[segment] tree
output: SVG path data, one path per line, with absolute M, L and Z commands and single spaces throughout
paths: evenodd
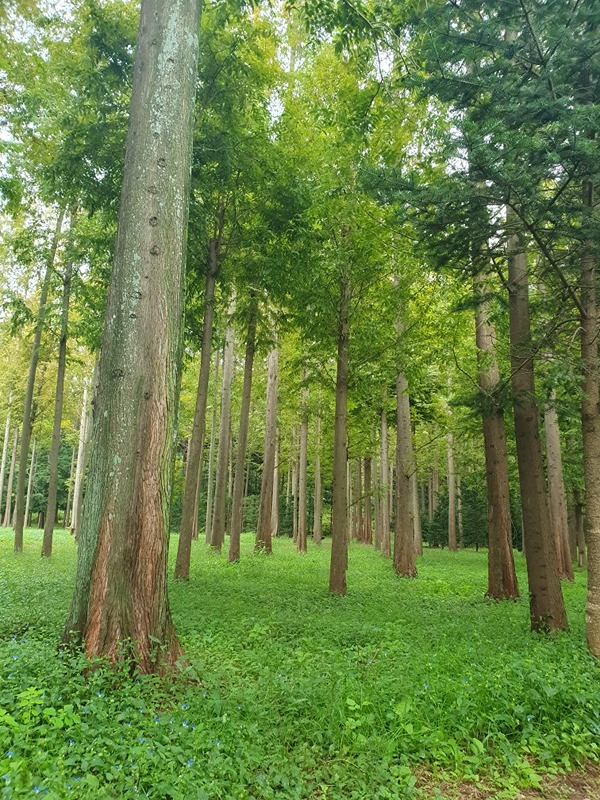
M 75 591 L 62 638 L 66 641 L 84 641 L 87 655 L 133 660 L 144 673 L 174 665 L 181 652 L 171 619 L 166 592 L 170 484 L 171 480 L 181 334 L 185 244 L 200 3 L 177 0 L 142 0 L 117 238 L 104 330 L 94 422 L 93 447 L 80 536 Z

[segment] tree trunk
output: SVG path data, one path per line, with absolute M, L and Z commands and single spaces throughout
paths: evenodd
M 458 532 L 457 541 L 458 546 L 461 550 L 464 546 L 464 534 L 463 523 L 462 500 L 462 487 L 460 474 L 456 474 L 456 486 L 457 508 L 457 528 Z
M 207 487 L 207 493 L 205 519 L 205 543 L 210 545 L 211 539 L 213 508 L 214 486 L 214 467 L 216 440 L 217 412 L 219 391 L 219 370 L 220 358 L 217 357 L 215 365 L 213 402 L 211 422 L 211 431 L 208 462 Z
M 355 539 L 360 542 L 363 542 L 364 534 L 363 481 L 362 464 L 362 460 L 359 456 L 355 462 L 356 468 L 355 472 L 356 478 L 356 483 L 355 520 L 356 518 Z
M 23 534 L 25 510 L 25 479 L 33 421 L 32 416 L 33 395 L 37 370 L 42 333 L 44 328 L 47 309 L 48 295 L 65 212 L 64 207 L 59 213 L 42 284 L 40 296 L 40 304 L 38 310 L 30 360 L 24 404 L 18 474 L 15 501 L 15 523 L 14 546 L 15 552 L 21 552 L 23 548 Z
M 380 538 L 382 554 L 388 558 L 391 554 L 389 502 L 390 489 L 389 484 L 388 441 L 387 414 L 384 407 L 381 412 L 381 429 L 380 452 L 380 491 L 381 513 L 381 533 Z
M 347 519 L 347 432 L 346 428 L 349 367 L 349 322 L 350 288 L 348 276 L 343 273 L 340 277 L 340 301 L 338 323 L 338 340 L 334 437 L 334 453 L 332 499 L 332 536 L 329 585 L 329 592 L 344 596 L 347 590 L 346 575 L 348 562 Z
M 479 386 L 482 396 L 482 419 L 486 472 L 488 553 L 488 581 L 487 596 L 495 600 L 519 598 L 519 591 L 513 557 L 510 507 L 508 461 L 503 410 L 496 395 L 501 380 L 495 354 L 496 329 L 490 321 L 489 304 L 484 300 L 485 282 L 481 275 L 476 280 L 476 291 L 479 301 L 476 312 L 476 338 Z
M 292 538 L 295 545 L 297 543 L 298 535 L 298 476 L 299 478 L 298 469 L 298 460 L 294 458 L 292 466 Z M 294 432 L 294 447 L 295 445 L 295 430 Z
M 257 300 L 253 298 L 249 317 L 247 333 L 243 383 L 238 442 L 231 513 L 230 532 L 229 561 L 236 562 L 240 560 L 240 543 L 243 521 L 244 466 L 246 459 L 246 455 L 249 421 L 256 334 L 257 318 Z
M 84 390 L 81 410 L 77 456 L 73 494 L 73 501 L 70 528 L 71 534 L 78 540 L 81 517 L 86 459 L 91 429 L 90 412 L 88 406 L 88 390 L 86 385 Z
M 72 447 L 72 455 L 68 481 L 67 494 L 67 499 L 65 508 L 65 512 L 63 520 L 63 529 L 66 529 L 70 525 L 71 503 L 72 505 L 73 486 L 74 476 L 76 465 L 76 448 Z M 26 525 L 27 523 L 27 513 L 26 515 Z
M 308 411 L 307 407 L 308 395 L 308 390 L 305 385 L 302 390 L 302 402 L 300 434 L 299 460 L 298 481 L 298 533 L 296 547 L 298 552 L 307 552 L 307 464 L 308 442 Z M 306 369 L 304 375 L 304 381 L 308 378 Z
M 448 499 L 448 549 L 451 551 L 457 551 L 456 526 L 456 479 L 454 469 L 453 435 L 451 432 L 447 434 L 447 455 L 448 473 L 447 477 Z
M 0 514 L 3 507 L 4 483 L 6 471 L 10 433 L 10 429 L 11 413 L 9 408 L 6 419 L 2 454 L 2 458 L 0 466 Z
M 393 561 L 396 574 L 403 577 L 415 577 L 417 573 L 415 563 L 413 508 L 413 497 L 411 478 L 414 472 L 410 403 L 408 393 L 408 384 L 404 375 L 399 373 L 396 380 L 397 408 L 396 484 L 395 501 L 395 528 Z
M 226 498 L 228 475 L 227 471 L 230 449 L 231 399 L 234 368 L 234 353 L 235 335 L 232 318 L 235 308 L 235 300 L 231 299 L 228 311 L 228 323 L 225 336 L 225 341 L 220 418 L 219 423 L 219 441 L 217 457 L 217 465 L 215 481 L 214 507 L 211 531 L 211 547 L 220 552 L 224 542 L 226 526 Z
M 588 586 L 586 608 L 586 633 L 589 650 L 596 658 L 600 658 L 600 385 L 598 347 L 598 335 L 600 331 L 597 303 L 595 244 L 591 241 L 586 244 L 581 261 L 581 303 L 585 312 L 581 322 L 581 349 L 583 377 L 581 414 L 582 418 L 585 501 L 587 524 L 587 548 Z M 594 217 L 594 182 L 588 179 L 583 186 L 584 223 L 589 226 L 591 235 L 597 222 Z
M 555 541 L 559 573 L 560 579 L 572 581 L 574 577 L 570 550 L 567 511 L 566 495 L 563 476 L 561 447 L 558 420 L 555 404 L 555 395 L 553 391 L 549 401 L 544 410 L 544 422 L 546 445 L 548 484 L 550 518 Z
M 278 431 L 276 430 L 275 436 L 276 440 L 275 451 L 275 458 L 273 482 L 272 508 L 271 511 L 271 527 L 272 537 L 277 537 L 279 534 L 279 461 L 278 446 L 279 440 Z
M 576 492 L 574 498 L 575 530 L 576 534 L 577 560 L 578 566 L 582 569 L 587 568 L 586 547 L 584 532 L 584 509 L 579 492 Z
M 204 305 L 204 314 L 201 344 L 201 358 L 193 425 L 188 452 L 187 465 L 182 508 L 182 516 L 174 576 L 185 580 L 189 579 L 189 573 L 192 541 L 197 530 L 198 520 L 198 503 L 206 422 L 206 415 L 211 359 L 211 352 L 214 312 L 214 295 L 218 264 L 219 238 L 212 237 L 209 244 Z
M 183 0 L 142 0 L 118 227 L 102 345 L 98 392 L 95 403 L 93 445 L 79 543 L 75 593 L 64 631 L 65 640 L 83 640 L 87 656 L 132 662 L 143 673 L 155 672 L 174 665 L 182 652 L 171 619 L 167 595 L 167 565 L 171 490 L 184 304 L 183 287 L 200 5 Z
M 376 452 L 373 457 L 373 467 L 372 471 L 373 479 L 374 517 L 374 545 L 377 550 L 381 550 L 382 515 L 382 509 L 379 465 Z
M 6 500 L 3 527 L 8 527 L 11 525 L 12 515 L 12 494 L 17 453 L 19 429 L 16 427 L 14 432 L 13 445 L 11 455 L 11 459 L 8 478 Z M 22 541 L 21 546 L 20 550 L 22 550 Z
M 36 461 L 36 439 L 34 436 L 33 440 L 27 489 L 24 522 L 24 528 L 27 528 L 29 524 L 29 513 L 32 489 L 35 471 Z
M 278 351 L 276 347 L 270 351 L 268 358 L 268 367 L 266 409 L 265 440 L 261 488 L 255 545 L 255 549 L 268 554 L 272 554 L 272 507 L 274 472 L 276 450 L 277 406 L 278 378 Z
M 51 445 L 48 463 L 49 482 L 42 552 L 42 557 L 50 557 L 52 553 L 53 530 L 56 518 L 58 483 L 58 465 L 60 446 L 66 363 L 68 332 L 69 311 L 73 266 L 72 261 L 69 257 L 65 266 L 60 336 L 59 342 L 55 404 Z M 74 213 L 71 219 L 71 228 L 74 222 Z
M 414 470 L 411 476 L 412 499 L 413 505 L 413 520 L 415 556 L 423 556 L 423 548 L 420 503 L 419 500 L 419 490 L 413 445 L 413 460 Z
M 512 234 L 508 242 L 509 311 L 513 404 L 522 511 L 525 536 L 527 545 L 526 556 L 530 601 L 531 629 L 537 631 L 545 629 L 562 629 L 568 626 L 563 602 L 551 529 L 539 433 L 538 412 L 535 396 L 534 370 L 529 319 L 529 297 L 526 254 L 519 234 Z M 509 222 L 515 217 L 511 212 Z
M 372 462 L 370 457 L 365 457 L 364 462 L 364 502 L 365 500 L 364 512 L 363 543 L 371 545 L 373 537 L 372 532 L 371 504 L 372 488 Z
M 313 530 L 313 542 L 318 545 L 322 543 L 322 510 L 323 506 L 322 483 L 320 453 L 321 441 L 321 419 L 318 415 L 316 421 L 316 442 L 314 468 L 314 507 Z

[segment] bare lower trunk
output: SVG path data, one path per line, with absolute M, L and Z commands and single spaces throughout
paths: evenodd
M 581 302 L 585 315 L 581 321 L 581 348 L 583 375 L 582 408 L 583 455 L 587 530 L 587 550 L 588 586 L 586 608 L 586 633 L 589 650 L 595 657 L 600 659 L 600 385 L 598 347 L 598 336 L 600 329 L 597 304 L 596 268 L 594 244 L 587 244 L 581 262 Z M 594 208 L 594 185 L 592 180 L 584 181 L 583 196 L 585 222 L 593 231 L 598 224 L 593 218 Z
M 71 509 L 73 490 L 73 486 L 76 464 L 76 448 L 72 447 L 72 455 L 67 488 L 67 499 L 65 508 L 65 512 L 63 520 L 63 529 L 66 529 L 70 524 Z M 26 515 L 26 526 L 27 524 L 27 513 Z
M 38 363 L 42 333 L 45 325 L 48 295 L 65 212 L 63 207 L 59 213 L 42 284 L 40 296 L 40 304 L 38 310 L 30 360 L 23 412 L 23 417 L 18 475 L 15 500 L 15 525 L 14 548 L 15 552 L 21 552 L 23 547 L 23 535 L 25 508 L 25 479 L 33 421 L 32 417 L 33 395 Z
M 205 540 L 206 544 L 210 544 L 213 512 L 214 483 L 214 471 L 216 440 L 217 413 L 219 390 L 219 370 L 220 358 L 218 357 L 215 363 L 213 404 L 211 422 L 211 432 L 209 448 L 207 484 L 207 493 L 205 519 Z
M 454 460 L 453 437 L 453 433 L 447 433 L 447 453 L 448 473 L 447 477 L 448 499 L 448 549 L 451 551 L 457 551 L 456 526 L 456 481 L 454 469 Z
M 93 444 L 79 543 L 75 591 L 63 638 L 83 642 L 87 656 L 132 662 L 140 672 L 155 672 L 173 666 L 182 652 L 171 619 L 167 595 L 167 566 L 171 491 L 184 305 L 183 286 L 200 5 L 182 0 L 142 0 L 118 227 L 102 345 L 97 396 L 95 400 Z
M 9 408 L 5 424 L 5 429 L 3 443 L 2 457 L 0 467 L 0 513 L 3 507 L 4 485 L 8 453 L 10 434 L 10 427 L 11 413 Z
M 411 480 L 413 507 L 414 544 L 415 551 L 415 555 L 419 556 L 423 555 L 423 546 L 421 520 L 421 515 L 419 497 L 419 491 L 416 468 L 415 469 L 411 476 Z M 413 448 L 413 464 L 414 462 L 414 446 Z
M 291 474 L 292 478 L 292 485 L 291 489 L 292 501 L 292 538 L 295 545 L 298 537 L 298 462 L 295 457 L 292 464 L 292 470 Z M 294 447 L 295 445 L 295 433 L 294 435 Z
M 574 499 L 574 509 L 575 521 L 574 519 L 577 553 L 577 563 L 579 567 L 583 569 L 587 567 L 586 546 L 584 532 L 584 508 L 578 491 Z
M 373 478 L 374 516 L 374 545 L 377 550 L 381 550 L 382 516 L 382 508 L 380 482 L 379 464 L 376 453 L 373 457 L 373 468 L 372 472 Z
M 380 538 L 382 554 L 388 558 L 391 554 L 389 502 L 390 489 L 389 484 L 388 441 L 387 413 L 384 407 L 381 413 L 380 465 L 380 490 L 381 512 L 381 533 Z
M 496 394 L 501 379 L 495 355 L 495 328 L 489 320 L 489 307 L 483 296 L 485 289 L 483 278 L 477 278 L 476 291 L 479 295 L 479 302 L 476 313 L 476 341 L 478 352 L 479 385 L 482 395 L 482 418 L 486 472 L 487 503 L 488 563 L 488 581 L 487 596 L 494 599 L 515 599 L 519 597 L 519 592 L 514 563 L 510 509 L 508 461 L 503 410 L 499 404 Z
M 88 407 L 88 391 L 87 386 L 84 389 L 80 419 L 80 423 L 77 456 L 73 494 L 73 502 L 70 527 L 70 532 L 77 539 L 79 535 L 79 527 L 81 519 L 84 480 L 87 452 L 91 429 L 90 411 Z
M 268 363 L 265 440 L 261 488 L 255 545 L 255 549 L 270 554 L 272 553 L 272 507 L 274 472 L 276 451 L 278 372 L 278 351 L 276 347 L 269 352 Z
M 527 545 L 526 556 L 529 587 L 531 628 L 535 630 L 567 628 L 567 621 L 562 596 L 550 520 L 539 433 L 538 411 L 535 396 L 534 371 L 530 330 L 527 261 L 523 243 L 518 235 L 512 235 L 508 242 L 510 335 L 511 351 L 512 385 L 517 452 L 524 531 Z
M 3 527 L 8 527 L 11 525 L 13 508 L 12 503 L 12 494 L 17 453 L 19 431 L 17 426 L 14 432 L 13 444 L 7 485 L 6 502 L 3 523 Z M 20 550 L 22 550 L 22 541 Z
M 308 441 L 308 411 L 307 407 L 308 395 L 308 390 L 303 387 L 302 396 L 302 417 L 300 431 L 299 466 L 298 481 L 299 479 L 298 496 L 298 533 L 296 545 L 298 552 L 307 552 L 307 463 Z M 305 370 L 304 380 L 307 381 L 307 373 Z
M 396 574 L 403 577 L 415 577 L 417 573 L 415 563 L 413 508 L 413 494 L 411 484 L 411 477 L 414 471 L 411 420 L 407 381 L 404 375 L 399 373 L 396 380 L 397 406 L 396 484 L 395 501 L 395 528 L 393 561 Z
M 372 544 L 372 531 L 371 508 L 372 484 L 372 463 L 370 457 L 365 457 L 364 462 L 364 500 L 365 504 L 364 511 L 364 519 L 363 536 L 362 541 L 367 544 Z
M 338 324 L 338 340 L 334 437 L 334 450 L 332 504 L 332 536 L 329 583 L 329 592 L 345 596 L 347 590 L 346 575 L 348 562 L 347 521 L 347 432 L 346 428 L 349 362 L 349 320 L 350 288 L 347 275 L 341 275 L 340 280 L 340 300 Z
M 355 475 L 356 499 L 354 504 L 355 510 L 355 524 L 354 537 L 357 541 L 362 542 L 364 534 L 363 494 L 362 458 L 358 457 L 355 462 Z
M 210 240 L 208 253 L 201 349 L 201 358 L 193 426 L 188 451 L 179 540 L 174 574 L 176 578 L 189 579 L 189 572 L 192 540 L 197 532 L 198 518 L 198 502 L 205 433 L 209 382 L 214 311 L 214 295 L 218 264 L 219 239 L 214 237 Z
M 251 392 L 256 333 L 257 305 L 254 299 L 248 324 L 246 344 L 242 398 L 240 413 L 239 433 L 231 513 L 230 532 L 229 561 L 240 561 L 240 539 L 242 531 L 243 517 L 244 465 L 245 464 L 249 423 Z
M 313 540 L 315 544 L 321 544 L 322 538 L 322 507 L 323 502 L 322 493 L 322 483 L 320 453 L 321 439 L 321 419 L 317 416 L 316 423 L 316 442 L 314 472 L 314 510 L 313 533 Z
M 235 308 L 234 299 L 230 303 L 228 314 L 229 320 L 225 337 L 225 347 L 223 363 L 223 374 L 220 417 L 219 426 L 219 440 L 215 481 L 214 507 L 211 531 L 211 548 L 220 551 L 224 542 L 226 526 L 226 499 L 228 475 L 227 471 L 230 449 L 231 401 L 231 395 L 234 367 L 234 342 L 235 338 L 232 318 Z
M 271 517 L 271 527 L 272 537 L 277 537 L 279 534 L 279 464 L 278 443 L 279 439 L 278 435 L 278 431 L 276 431 L 275 461 L 274 470 L 272 504 Z
M 546 443 L 547 465 L 550 518 L 554 536 L 559 574 L 562 580 L 573 580 L 572 560 L 570 550 L 568 525 L 566 495 L 563 476 L 562 459 L 558 421 L 555 405 L 555 395 L 553 391 L 550 401 L 546 406 L 544 412 L 544 423 Z
M 456 474 L 456 486 L 457 508 L 457 527 L 458 533 L 457 540 L 458 547 L 462 549 L 464 545 L 463 512 L 462 511 L 462 487 L 460 474 Z
M 36 439 L 34 436 L 33 440 L 30 464 L 26 498 L 26 502 L 24 520 L 24 528 L 29 527 L 29 514 L 32 490 L 36 464 Z
M 66 363 L 69 309 L 73 268 L 72 262 L 69 258 L 65 266 L 60 338 L 59 343 L 55 405 L 51 446 L 48 464 L 49 481 L 46 514 L 42 550 L 42 556 L 50 558 L 52 551 L 52 540 L 57 508 L 58 478 L 58 463 L 60 446 Z

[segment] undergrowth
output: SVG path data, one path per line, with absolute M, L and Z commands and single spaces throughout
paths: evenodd
M 0 532 L 0 798 L 151 798 L 155 800 L 274 799 L 283 800 L 417 798 L 414 774 L 431 776 L 431 797 L 437 780 L 473 781 L 493 788 L 493 797 L 514 797 L 519 786 L 538 784 L 541 775 L 600 759 L 600 670 L 585 649 L 583 629 L 584 575 L 564 587 L 571 629 L 550 639 L 529 633 L 526 601 L 498 604 L 485 600 L 486 553 L 425 551 L 416 581 L 395 579 L 390 564 L 371 548 L 351 546 L 348 597 L 340 598 L 327 595 L 328 544 L 299 556 L 289 540 L 276 540 L 272 558 L 252 554 L 252 538 L 244 536 L 241 564 L 233 565 L 196 543 L 190 583 L 170 583 L 172 614 L 190 662 L 181 675 L 162 680 L 101 669 L 84 671 L 81 655 L 56 651 L 72 588 L 76 546 L 68 535 L 57 532 L 53 559 L 39 559 L 41 534 L 27 531 L 25 553 L 14 556 L 10 531 Z M 522 593 L 527 594 L 523 566 L 518 557 Z

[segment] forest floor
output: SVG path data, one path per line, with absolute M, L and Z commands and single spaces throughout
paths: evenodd
M 550 639 L 529 633 L 527 601 L 499 604 L 485 600 L 486 552 L 425 550 L 416 580 L 397 580 L 388 561 L 370 547 L 351 545 L 347 598 L 332 597 L 327 594 L 329 543 L 297 555 L 289 539 L 275 540 L 272 558 L 252 553 L 252 536 L 244 534 L 241 563 L 232 565 L 199 542 L 194 545 L 190 582 L 170 582 L 172 614 L 189 662 L 179 675 L 164 681 L 101 668 L 85 672 L 81 654 L 57 653 L 56 645 L 72 591 L 76 545 L 66 533 L 57 530 L 53 558 L 40 559 L 41 531 L 26 531 L 24 554 L 14 556 L 10 531 L 0 530 L 0 798 L 191 800 L 533 800 L 600 800 L 600 667 L 587 653 L 584 637 L 585 576 L 578 572 L 574 584 L 563 586 L 571 629 Z M 522 595 L 527 596 L 523 559 L 516 553 Z

